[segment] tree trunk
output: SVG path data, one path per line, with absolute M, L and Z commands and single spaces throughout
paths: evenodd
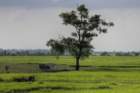
M 79 71 L 80 67 L 79 60 L 81 59 L 78 57 L 76 57 L 76 70 Z

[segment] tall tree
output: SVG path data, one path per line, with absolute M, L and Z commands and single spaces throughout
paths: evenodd
M 107 27 L 110 27 L 114 25 L 112 22 L 106 22 L 103 18 L 102 20 L 101 16 L 96 14 L 92 16 L 89 15 L 89 10 L 84 6 L 86 5 L 79 5 L 76 10 L 73 10 L 69 12 L 61 13 L 60 16 L 63 20 L 64 25 L 69 25 L 74 27 L 75 29 L 76 30 L 72 32 L 70 37 L 64 37 L 59 40 L 56 40 L 52 39 L 47 42 L 47 46 L 50 46 L 53 51 L 54 52 L 58 54 L 58 55 L 61 54 L 65 53 L 66 51 L 68 52 L 75 57 L 76 61 L 76 70 L 79 70 L 80 66 L 80 64 L 79 62 L 81 57 L 88 57 L 91 53 L 92 48 L 93 50 L 93 46 L 91 44 L 92 39 L 93 41 L 93 37 L 97 37 L 100 33 L 106 33 L 107 31 Z

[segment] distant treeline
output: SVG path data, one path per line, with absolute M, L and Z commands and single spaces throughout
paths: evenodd
M 35 56 L 48 55 L 49 53 L 47 49 L 0 49 L 0 56 Z
M 53 52 L 47 49 L 0 49 L 0 56 L 41 56 L 45 55 L 43 56 L 48 55 L 52 55 L 50 56 L 59 55 L 57 54 L 56 54 Z M 128 52 L 106 52 L 108 51 L 100 52 L 94 51 L 92 54 L 96 56 L 140 56 L 140 52 L 134 52 L 136 51 Z M 66 54 L 59 54 L 61 55 L 65 55 L 69 56 L 69 53 L 64 53 Z
M 105 52 L 94 52 L 93 55 L 104 56 L 140 56 L 140 52 L 130 51 L 132 52 L 109 52 L 103 51 Z

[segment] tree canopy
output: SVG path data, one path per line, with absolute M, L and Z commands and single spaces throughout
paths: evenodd
M 62 17 L 63 23 L 63 24 L 67 26 L 68 25 L 73 26 L 75 29 L 75 31 L 72 31 L 70 37 L 63 37 L 59 40 L 50 39 L 47 43 L 47 46 L 50 46 L 53 52 L 54 50 L 56 54 L 62 54 L 66 52 L 67 51 L 76 58 L 76 70 L 79 70 L 79 62 L 80 58 L 84 57 L 88 57 L 90 55 L 93 48 L 93 44 L 92 46 L 91 42 L 95 36 L 96 38 L 99 34 L 104 33 L 108 32 L 107 31 L 107 28 L 112 26 L 114 25 L 113 22 L 106 22 L 103 18 L 102 20 L 101 15 L 96 14 L 92 16 L 89 15 L 89 11 L 85 6 L 83 3 L 82 5 L 78 6 L 76 10 L 73 10 L 69 12 L 65 12 L 60 14 L 61 19 Z

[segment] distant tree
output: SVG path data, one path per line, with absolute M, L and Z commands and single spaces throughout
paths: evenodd
M 110 56 L 110 53 L 108 52 L 103 52 L 99 55 L 102 56 Z
M 89 10 L 84 6 L 86 5 L 81 5 L 77 7 L 77 10 L 73 10 L 70 12 L 61 13 L 60 16 L 63 20 L 64 25 L 69 25 L 74 27 L 75 29 L 75 31 L 71 33 L 71 36 L 69 37 L 63 37 L 59 40 L 50 39 L 47 43 L 47 46 L 51 47 L 52 51 L 56 53 L 57 55 L 65 53 L 65 51 L 69 51 L 69 53 L 75 57 L 76 61 L 76 70 L 79 70 L 80 66 L 79 60 L 81 59 L 79 58 L 88 57 L 91 53 L 92 48 L 93 50 L 93 45 L 92 47 L 91 42 L 93 38 L 93 37 L 97 37 L 100 33 L 106 33 L 107 31 L 107 27 L 109 27 L 115 25 L 111 22 L 106 22 L 105 20 L 101 19 L 101 16 L 96 14 L 92 16 L 89 15 Z

